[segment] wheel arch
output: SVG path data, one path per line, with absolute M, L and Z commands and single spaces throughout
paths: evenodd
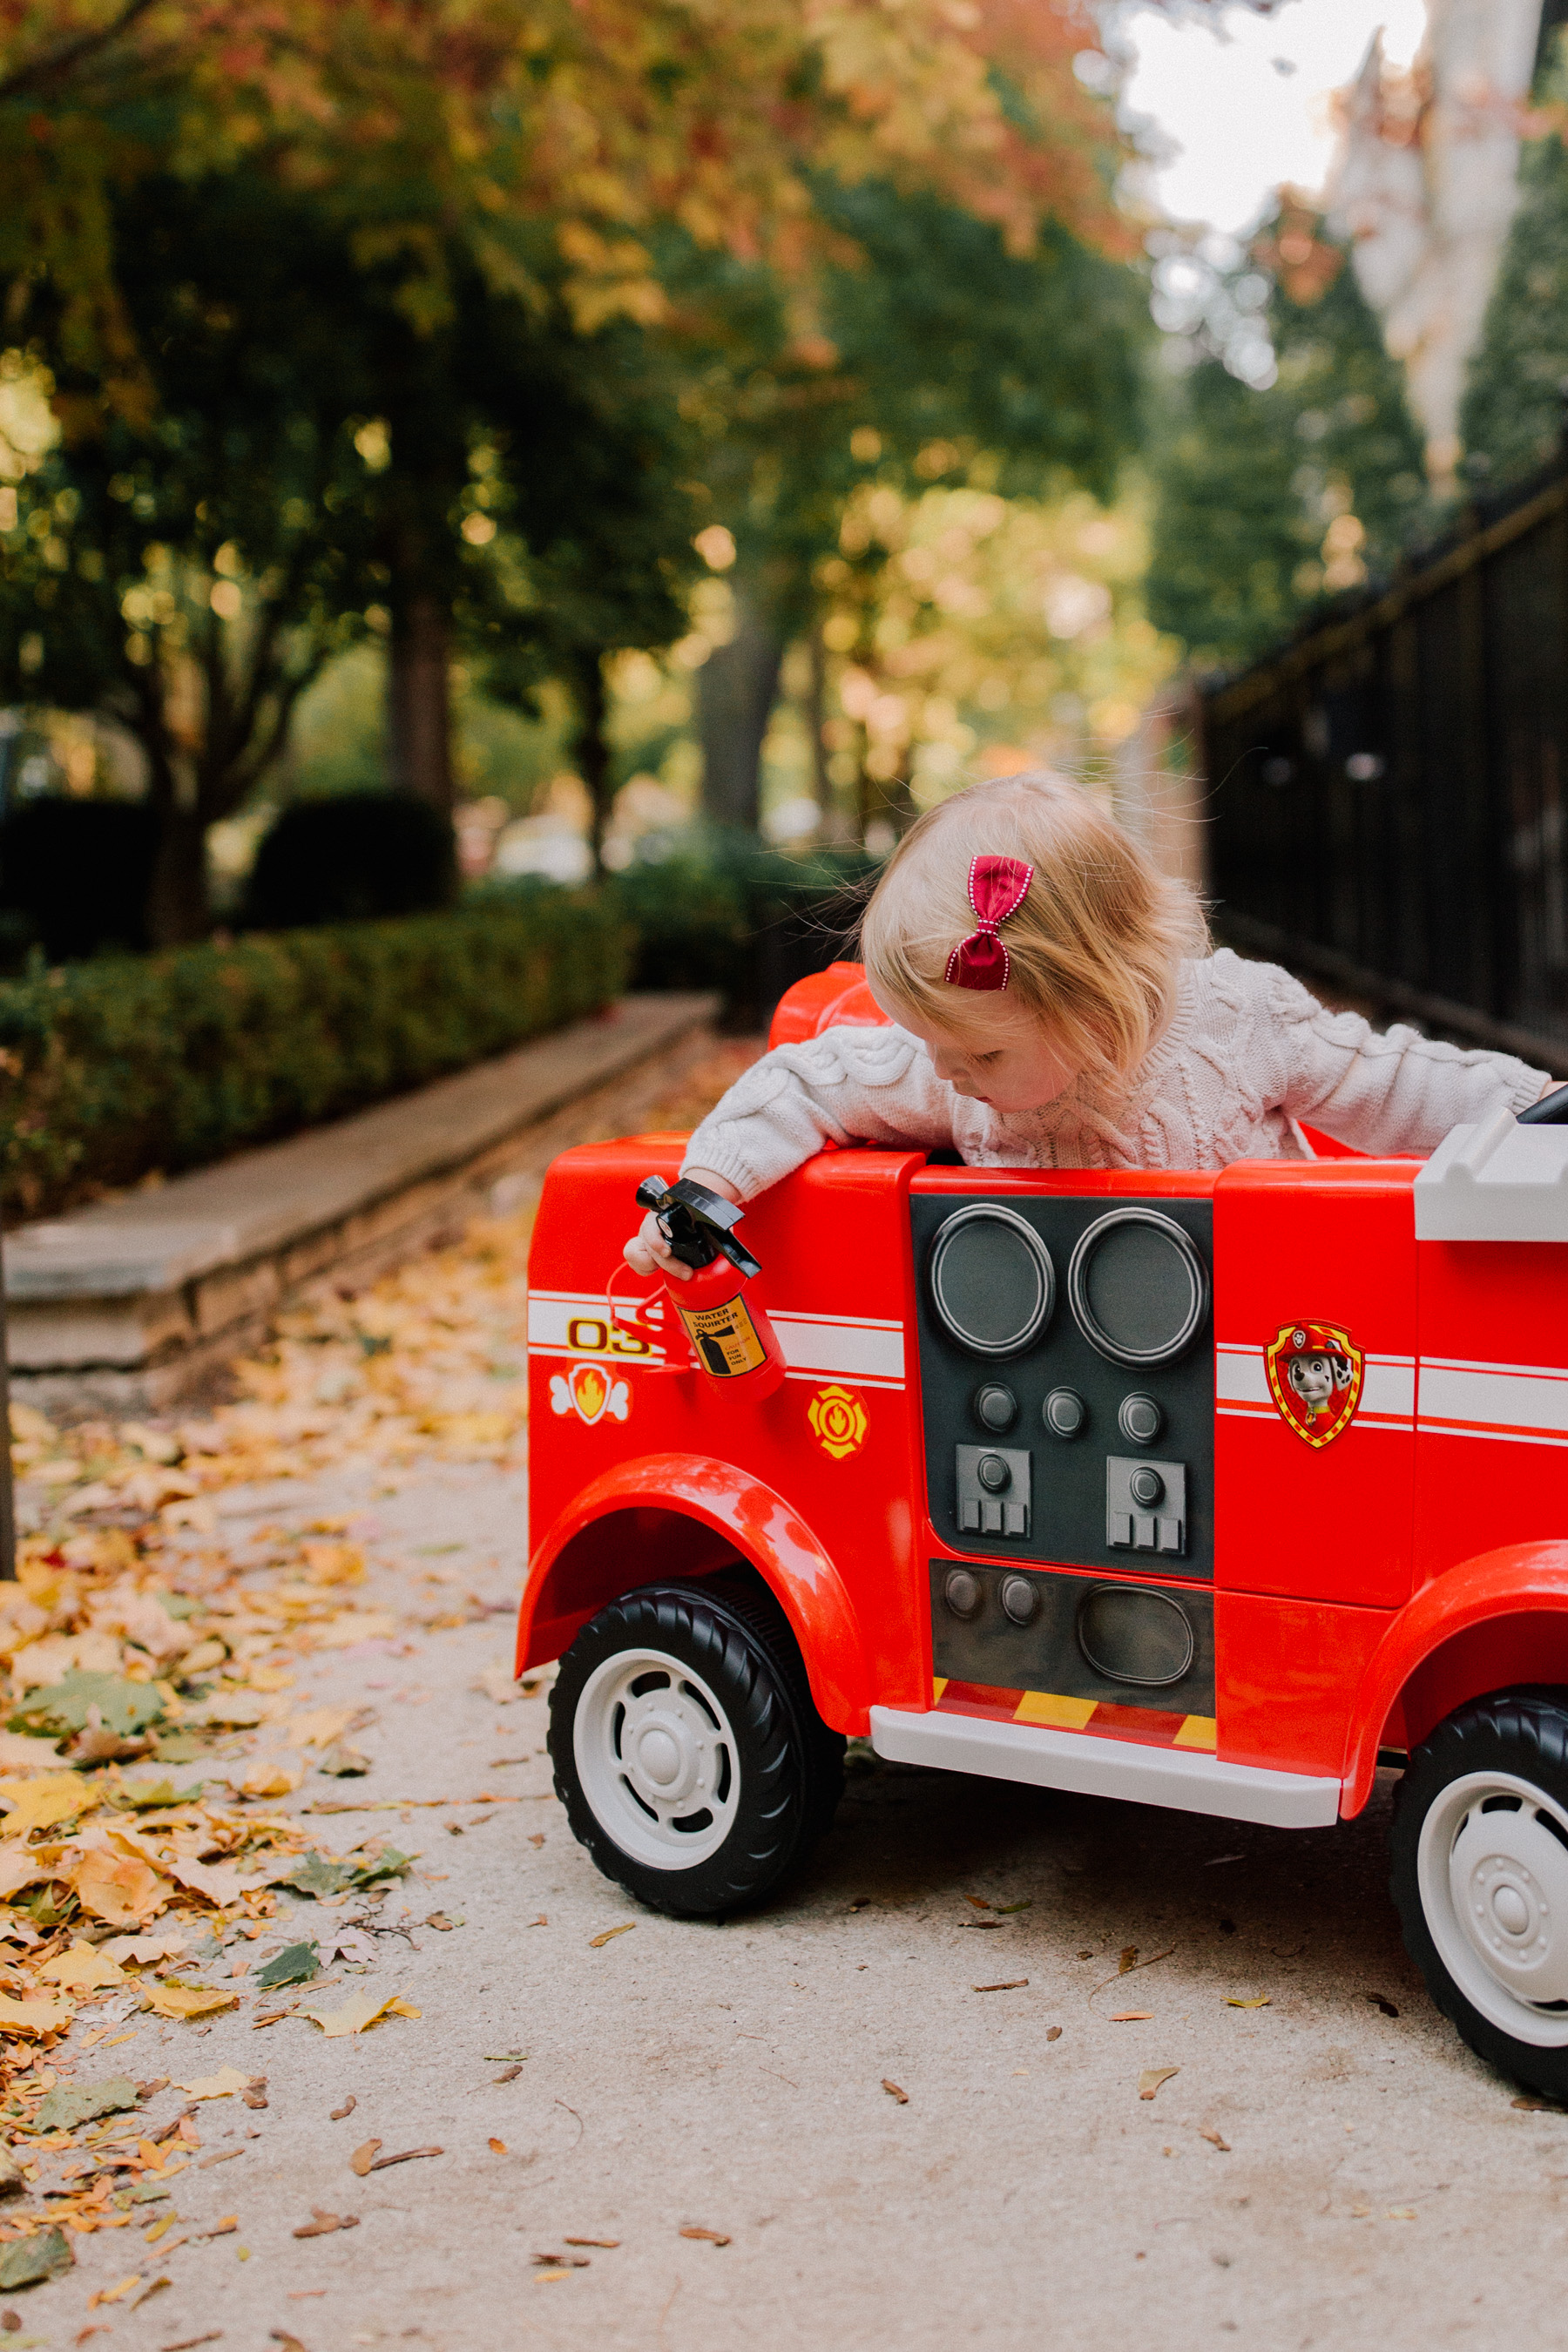
M 658 1455 L 618 1465 L 580 1492 L 546 1533 L 533 1555 L 520 1611 L 516 1673 L 561 1656 L 582 1626 L 612 1600 L 665 1576 L 702 1577 L 741 1560 L 756 1570 L 782 1606 L 801 1652 L 816 1710 L 832 1728 L 856 1736 L 868 1730 L 871 1689 L 863 1641 L 850 1598 L 829 1556 L 805 1521 L 775 1491 L 731 1465 L 708 1456 Z
M 1509 1546 L 1458 1564 L 1427 1585 L 1394 1617 L 1363 1672 L 1354 1703 L 1342 1780 L 1342 1814 L 1360 1812 L 1371 1793 L 1379 1749 L 1387 1744 L 1410 1748 L 1458 1706 L 1523 1684 L 1562 1685 L 1568 1693 L 1568 1542 L 1552 1541 Z

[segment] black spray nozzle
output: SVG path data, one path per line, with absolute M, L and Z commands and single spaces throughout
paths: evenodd
M 733 1235 L 733 1227 L 742 1220 L 742 1210 L 686 1178 L 668 1186 L 658 1176 L 648 1176 L 638 1186 L 635 1196 L 639 1205 L 654 1213 L 676 1259 L 694 1268 L 705 1267 L 721 1254 L 748 1279 L 761 1273 L 760 1265 Z

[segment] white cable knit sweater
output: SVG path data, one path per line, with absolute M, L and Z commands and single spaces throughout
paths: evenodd
M 725 1176 L 747 1200 L 784 1177 L 829 1141 L 956 1150 L 970 1166 L 1217 1169 L 1243 1158 L 1301 1158 L 1291 1120 L 1308 1121 L 1352 1147 L 1373 1153 L 1428 1153 L 1454 1124 L 1479 1119 L 1504 1102 L 1517 1113 L 1541 1096 L 1547 1075 L 1507 1055 L 1458 1049 L 1401 1026 L 1378 1034 L 1360 1015 L 1330 1013 L 1284 970 L 1223 951 L 1182 965 L 1172 1019 L 1140 1066 L 1110 1091 L 1081 1079 L 1042 1109 L 1003 1115 L 960 1095 L 937 1075 L 920 1041 L 900 1028 L 837 1027 L 810 1042 L 773 1049 L 746 1072 L 692 1135 L 685 1164 Z

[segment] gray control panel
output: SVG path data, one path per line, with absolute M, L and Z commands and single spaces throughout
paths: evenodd
M 1185 1549 L 1186 1470 L 1184 1463 L 1111 1455 L 1106 1460 L 1106 1539 L 1108 1546 L 1180 1557 Z
M 965 1444 L 954 1449 L 957 1517 L 960 1532 L 1027 1538 L 1031 1530 L 1031 1455 L 1026 1450 Z
M 1101 1190 L 1077 1194 L 1055 1189 L 984 1191 L 984 1171 L 962 1184 L 917 1181 L 910 1196 L 928 1488 L 933 1527 L 955 1551 L 1026 1569 L 1037 1561 L 1205 1581 L 1213 1575 L 1214 1351 L 1206 1298 L 1212 1252 L 1212 1203 L 1203 1197 Z

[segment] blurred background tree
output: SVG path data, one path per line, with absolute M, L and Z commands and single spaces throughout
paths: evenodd
M 1258 656 L 1329 597 L 1386 572 L 1430 516 L 1420 433 L 1408 404 L 1401 366 L 1390 357 L 1344 254 L 1310 208 L 1288 200 L 1237 269 L 1218 274 L 1173 237 L 1156 266 L 1156 308 L 1172 337 L 1162 357 L 1170 373 L 1168 395 L 1152 411 L 1150 461 L 1156 485 L 1148 588 L 1150 619 L 1182 641 L 1199 667 L 1237 667 Z

